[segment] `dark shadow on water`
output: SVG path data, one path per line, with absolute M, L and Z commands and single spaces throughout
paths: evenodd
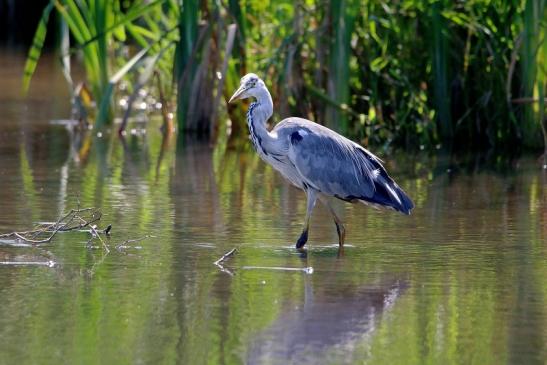
M 314 289 L 314 279 L 310 276 L 306 276 L 304 282 L 304 299 L 302 305 L 288 309 L 267 329 L 255 336 L 249 346 L 250 350 L 245 363 L 254 364 L 264 363 L 277 364 L 293 364 L 316 363 L 319 358 L 325 363 L 329 363 L 329 356 L 334 356 L 333 361 L 340 363 L 342 357 L 346 363 L 352 363 L 358 359 L 353 359 L 353 350 L 367 342 L 374 334 L 383 315 L 390 310 L 405 293 L 409 286 L 407 281 L 393 277 L 387 277 L 373 284 L 361 286 L 346 285 L 342 286 L 326 286 L 322 281 L 318 290 Z

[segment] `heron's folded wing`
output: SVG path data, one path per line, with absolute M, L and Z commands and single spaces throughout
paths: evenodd
M 324 193 L 344 199 L 349 199 L 363 197 L 373 197 L 375 190 L 374 178 L 385 172 L 378 159 L 363 148 L 343 137 L 329 130 L 300 128 L 290 134 L 289 159 L 301 175 L 306 184 Z

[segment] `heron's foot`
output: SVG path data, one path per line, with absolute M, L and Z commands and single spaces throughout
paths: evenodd
M 302 250 L 308 239 L 308 231 L 307 229 L 303 231 L 296 244 L 296 248 L 300 251 Z
M 302 248 L 297 248 L 298 253 L 299 257 L 303 259 L 307 259 L 308 251 L 305 247 L 300 247 Z
M 344 246 L 346 232 L 344 227 L 343 224 L 336 222 L 335 222 L 338 235 L 339 239 L 339 246 L 342 247 Z

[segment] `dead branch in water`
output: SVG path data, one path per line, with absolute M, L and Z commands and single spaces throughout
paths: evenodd
M 224 254 L 223 256 L 216 261 L 213 263 L 218 266 L 219 264 L 232 255 L 237 251 L 236 248 L 233 248 L 233 249 Z
M 77 209 L 73 209 L 66 214 L 61 216 L 58 220 L 52 223 L 40 223 L 31 230 L 23 231 L 16 231 L 4 234 L 0 234 L 0 238 L 14 238 L 34 245 L 38 245 L 50 242 L 59 232 L 80 231 L 89 227 L 89 231 L 93 238 L 98 238 L 101 242 L 104 249 L 109 253 L 109 249 L 97 230 L 97 226 L 93 224 L 101 219 L 102 215 L 99 209 L 91 208 L 79 208 L 79 205 Z
M 97 230 L 97 226 L 95 225 L 91 225 L 90 228 L 92 236 L 93 239 L 95 237 L 99 239 L 105 251 L 109 254 L 110 250 L 102 238 Z
M 303 272 L 311 275 L 314 271 L 313 267 L 306 267 L 302 268 L 288 267 L 252 266 L 244 266 L 239 269 L 248 270 L 267 270 L 286 271 L 290 271 Z M 221 257 L 216 261 L 214 263 L 221 271 L 227 273 L 232 276 L 235 275 L 233 271 L 223 266 L 222 263 L 228 258 L 234 254 L 238 249 L 234 248 L 227 252 Z
M 155 236 L 151 235 L 147 235 L 134 239 L 130 239 L 126 240 L 119 244 L 115 246 L 116 250 L 120 251 L 126 248 L 130 248 L 132 246 L 128 246 L 128 244 L 133 243 L 139 242 L 149 238 L 155 238 Z
M 214 262 L 214 266 L 215 265 L 223 272 L 227 273 L 232 276 L 234 275 L 233 272 L 226 268 L 222 265 L 222 262 L 234 254 L 237 250 L 238 249 L 234 248 L 233 249 L 224 254 L 223 256 Z
M 0 261 L 0 265 L 24 266 L 44 266 L 51 267 L 49 268 L 55 267 L 56 263 L 54 261 L 48 260 L 50 261 Z
M 247 270 L 267 270 L 288 271 L 292 271 L 303 272 L 307 274 L 313 274 L 314 270 L 313 267 L 296 268 L 292 267 L 276 267 L 256 266 L 244 266 L 240 269 Z

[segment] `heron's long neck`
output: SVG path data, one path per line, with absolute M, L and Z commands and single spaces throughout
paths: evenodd
M 273 104 L 271 96 L 267 89 L 263 88 L 256 96 L 256 101 L 250 105 L 247 115 L 247 122 L 252 140 L 257 150 L 267 155 L 270 146 L 275 139 L 268 131 L 266 127 L 266 123 L 273 113 Z

